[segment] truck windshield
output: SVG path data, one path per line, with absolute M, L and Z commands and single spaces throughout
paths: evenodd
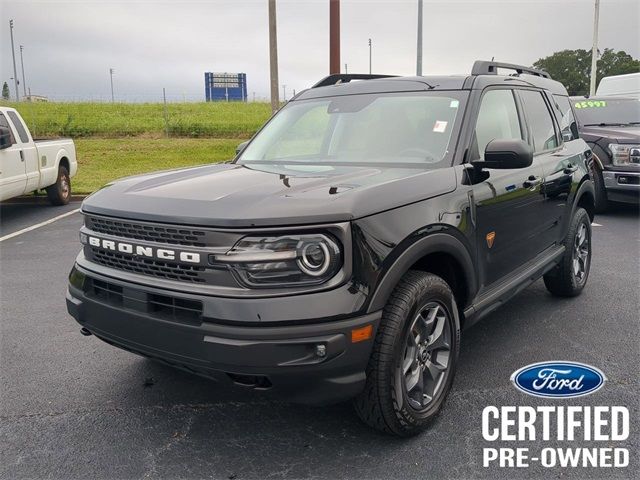
M 242 153 L 237 163 L 244 164 L 260 164 L 349 166 L 354 165 L 398 166 L 403 163 L 428 168 L 437 168 L 450 164 L 455 136 L 467 96 L 464 91 L 441 91 L 437 92 L 412 92 L 354 95 L 294 101 L 286 105 L 253 140 Z
M 603 98 L 580 99 L 573 99 L 573 103 L 577 119 L 582 126 L 595 126 L 636 125 L 640 124 L 640 99 L 627 99 L 621 98 L 615 99 L 602 97 Z

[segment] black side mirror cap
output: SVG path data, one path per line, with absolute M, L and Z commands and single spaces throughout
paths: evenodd
M 246 141 L 244 142 L 239 144 L 236 148 L 236 155 L 238 155 L 245 149 L 249 142 L 250 141 Z
M 529 144 L 522 140 L 518 139 L 494 139 L 488 143 L 485 150 L 484 161 L 477 161 L 471 162 L 475 169 L 480 169 L 484 168 L 491 169 L 512 169 L 527 168 L 532 164 L 533 158 L 533 150 Z

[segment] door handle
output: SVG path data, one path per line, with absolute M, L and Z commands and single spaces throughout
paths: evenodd
M 19 151 L 20 157 L 22 162 L 24 162 L 24 154 L 22 150 Z
M 541 184 L 543 181 L 542 177 L 532 175 L 528 177 L 528 179 L 523 183 L 523 187 L 532 189 Z
M 568 164 L 566 168 L 563 171 L 564 174 L 568 175 L 573 173 L 577 171 L 578 167 L 571 164 Z

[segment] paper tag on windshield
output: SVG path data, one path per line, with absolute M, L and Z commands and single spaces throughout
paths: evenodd
M 442 133 L 444 133 L 446 129 L 448 121 L 436 121 L 434 126 L 433 128 L 433 132 Z
M 459 101 L 457 100 L 451 100 L 450 104 L 450 108 L 458 108 L 459 104 Z

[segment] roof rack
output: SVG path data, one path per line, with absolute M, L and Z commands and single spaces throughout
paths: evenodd
M 333 74 L 324 78 L 310 88 L 315 88 L 339 84 L 340 83 L 347 83 L 353 80 L 370 80 L 375 79 L 395 77 L 395 75 L 373 74 Z
M 500 68 L 513 70 L 519 74 L 524 73 L 550 79 L 552 77 L 546 71 L 524 66 L 513 64 L 490 61 L 483 61 L 479 60 L 474 62 L 472 69 L 471 75 L 476 76 L 478 75 L 489 74 L 497 75 L 497 69 Z

